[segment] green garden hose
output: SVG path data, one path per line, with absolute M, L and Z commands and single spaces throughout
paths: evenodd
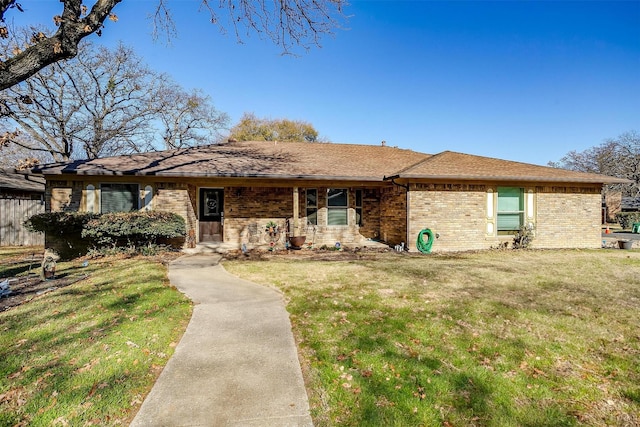
M 417 238 L 416 246 L 418 250 L 422 253 L 430 253 L 433 244 L 434 238 L 434 234 L 431 230 L 427 228 L 420 231 Z M 425 243 L 423 235 L 427 235 L 428 239 Z

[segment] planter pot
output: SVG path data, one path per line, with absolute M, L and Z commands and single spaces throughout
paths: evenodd
M 306 236 L 293 236 L 289 237 L 289 242 L 292 249 L 300 249 L 305 242 L 306 240 Z
M 618 245 L 620 249 L 628 249 L 626 250 L 632 249 L 633 243 L 633 241 L 631 240 L 618 240 Z

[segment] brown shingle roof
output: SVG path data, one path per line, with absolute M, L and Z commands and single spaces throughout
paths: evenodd
M 72 163 L 44 166 L 39 169 L 44 174 L 72 173 L 82 175 L 146 175 L 169 176 L 200 176 L 288 178 L 333 179 L 337 178 L 380 181 L 383 176 L 392 174 L 401 169 L 424 160 L 428 155 L 408 150 L 382 146 L 312 143 L 235 142 L 229 143 L 184 149 L 78 161 Z
M 35 175 L 35 176 L 27 172 L 19 172 L 12 170 L 0 169 L 0 189 L 4 189 L 19 190 L 31 192 L 39 192 L 44 193 L 45 188 L 44 184 L 44 180 L 41 176 Z
M 483 180 L 498 181 L 530 181 L 580 183 L 626 183 L 628 180 L 602 175 L 579 172 L 518 162 L 447 151 L 431 156 L 418 164 L 405 169 L 397 174 L 399 178 L 430 179 Z
M 380 181 L 385 177 L 394 177 L 409 179 L 445 179 L 468 180 L 559 182 L 572 183 L 619 183 L 627 180 L 611 177 L 446 151 L 434 156 L 409 150 L 382 146 L 323 143 L 277 143 L 261 142 L 235 142 L 184 149 L 103 158 L 42 166 L 36 170 L 46 175 L 67 174 L 90 175 L 139 175 L 205 177 L 246 177 L 288 179 L 296 178 L 326 180 Z

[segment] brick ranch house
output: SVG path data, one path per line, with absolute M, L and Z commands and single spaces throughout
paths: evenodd
M 446 151 L 433 155 L 385 146 L 314 143 L 230 142 L 224 144 L 45 165 L 37 169 L 46 179 L 46 210 L 51 211 L 79 211 L 98 212 L 144 210 L 170 211 L 182 215 L 186 221 L 188 236 L 185 246 L 215 242 L 238 248 L 244 244 L 248 249 L 265 246 L 264 231 L 270 220 L 283 227 L 288 223 L 292 234 L 303 235 L 316 246 L 329 245 L 366 246 L 375 240 L 394 246 L 405 241 L 411 251 L 416 251 L 416 238 L 422 229 L 429 228 L 439 236 L 433 244 L 433 252 L 486 249 L 512 239 L 513 231 L 528 223 L 535 227 L 534 248 L 596 248 L 601 246 L 601 191 L 604 184 L 625 181 L 616 178 Z

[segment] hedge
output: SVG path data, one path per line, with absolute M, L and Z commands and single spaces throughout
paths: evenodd
M 640 212 L 622 212 L 615 215 L 615 219 L 624 230 L 632 228 L 633 223 L 640 222 Z
M 102 214 L 67 212 L 50 212 L 34 215 L 25 221 L 25 225 L 30 231 L 46 233 L 47 246 L 56 250 L 63 259 L 67 259 L 86 254 L 90 248 L 117 247 L 142 248 L 140 247 L 162 244 L 171 244 L 175 246 L 181 246 L 186 235 L 185 221 L 181 216 L 173 213 L 152 211 L 145 212 L 112 213 Z
M 181 216 L 173 213 L 152 211 L 145 212 L 109 213 L 103 214 L 89 221 L 82 231 L 82 237 L 90 239 L 99 247 L 110 246 L 131 246 L 138 247 L 161 243 L 160 241 L 186 237 L 185 221 Z

